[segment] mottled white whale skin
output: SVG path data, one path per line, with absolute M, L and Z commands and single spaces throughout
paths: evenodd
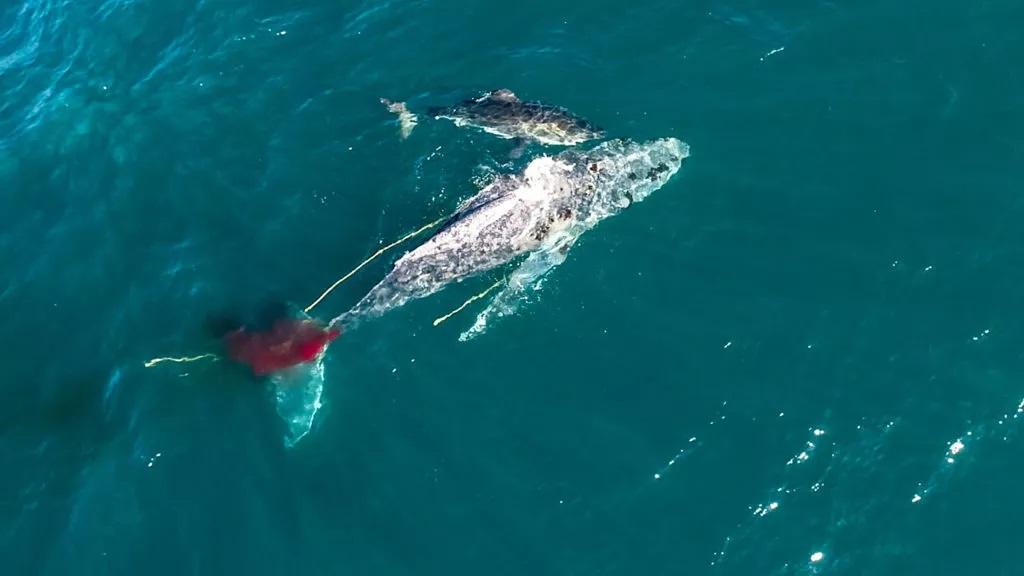
M 566 249 L 581 234 L 605 219 L 617 214 L 663 187 L 678 171 L 689 155 L 689 145 L 675 138 L 662 138 L 644 142 L 617 139 L 603 142 L 588 150 L 573 148 L 554 156 L 544 156 L 531 161 L 521 174 L 498 175 L 478 193 L 461 204 L 451 218 L 428 239 L 396 261 L 390 273 L 365 295 L 355 306 L 331 322 L 349 331 L 360 321 L 382 315 L 413 300 L 434 294 L 449 284 L 492 270 L 528 253 L 561 245 Z

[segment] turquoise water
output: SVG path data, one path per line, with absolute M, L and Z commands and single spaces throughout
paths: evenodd
M 3 404 L 0 408 L 0 562 L 4 574 L 846 574 L 1003 574 L 1019 572 L 1015 543 L 1024 501 L 1017 493 L 1024 375 L 1021 348 L 1024 122 L 1019 3 L 758 2 L 696 3 L 225 2 L 11 1 L 0 7 L 0 322 Z M 431 323 L 491 283 L 483 277 L 413 303 L 336 341 L 324 360 L 322 405 L 311 431 L 294 446 L 271 387 L 225 361 L 143 366 L 146 359 L 218 351 L 203 325 L 213 313 L 252 317 L 273 300 L 304 306 L 379 247 L 447 213 L 493 173 L 516 171 L 543 149 L 510 159 L 508 142 L 439 121 L 423 121 L 406 141 L 378 98 L 438 105 L 498 87 L 566 107 L 622 138 L 678 137 L 691 145 L 691 159 L 669 184 L 646 201 L 586 234 L 531 302 L 469 342 L 458 341 L 486 302 L 477 302 L 436 328 Z M 405 245 L 338 287 L 313 313 L 325 319 L 343 312 L 383 276 Z

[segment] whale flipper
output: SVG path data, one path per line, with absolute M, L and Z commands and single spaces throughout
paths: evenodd
M 509 153 L 509 159 L 517 159 L 521 157 L 527 146 L 528 142 L 526 138 L 522 137 L 513 138 L 513 146 Z
M 487 307 L 478 314 L 475 323 L 458 337 L 460 341 L 468 341 L 482 334 L 498 318 L 514 314 L 520 309 L 523 304 L 528 303 L 531 293 L 539 291 L 545 278 L 550 271 L 565 261 L 571 248 L 581 233 L 566 233 L 550 245 L 532 252 L 509 276 L 505 285 L 488 303 Z

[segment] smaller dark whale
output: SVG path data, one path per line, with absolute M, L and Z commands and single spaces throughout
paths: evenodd
M 606 132 L 583 118 L 563 108 L 546 103 L 520 100 L 514 93 L 507 89 L 499 89 L 488 92 L 477 98 L 463 101 L 453 106 L 427 108 L 427 114 L 436 119 L 449 119 L 459 126 L 469 126 L 503 138 L 516 140 L 522 142 L 531 141 L 546 145 L 569 146 L 604 137 Z M 380 99 L 391 111 L 399 114 L 402 127 L 402 138 L 407 137 L 416 123 L 415 115 L 408 111 L 404 103 Z

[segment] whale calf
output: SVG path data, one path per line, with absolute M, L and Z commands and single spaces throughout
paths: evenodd
M 603 142 L 590 149 L 570 148 L 554 156 L 542 156 L 531 161 L 521 173 L 498 175 L 475 195 L 461 203 L 448 221 L 426 240 L 397 260 L 388 274 L 349 310 L 333 320 L 330 324 L 350 330 L 363 320 L 380 316 L 413 300 L 434 294 L 452 283 L 492 270 L 530 253 L 527 261 L 543 260 L 547 269 L 559 263 L 579 236 L 602 221 L 621 212 L 664 186 L 679 170 L 689 155 L 689 145 L 675 138 L 662 138 L 644 142 L 617 139 Z
M 605 131 L 579 116 L 563 108 L 546 103 L 521 100 L 509 89 L 498 89 L 448 107 L 430 107 L 426 114 L 436 119 L 449 119 L 458 127 L 469 126 L 500 137 L 521 142 L 532 141 L 546 145 L 570 146 L 605 137 Z M 403 102 L 393 102 L 382 97 L 381 102 L 392 112 L 399 114 L 402 138 L 408 137 L 416 123 L 416 118 Z

